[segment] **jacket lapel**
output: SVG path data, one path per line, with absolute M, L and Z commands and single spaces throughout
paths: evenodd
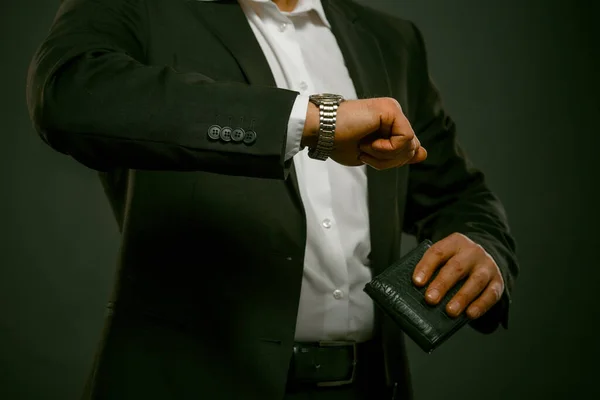
M 274 87 L 276 83 L 269 65 L 241 7 L 236 0 L 223 0 L 206 2 L 193 1 L 187 2 L 195 13 L 224 45 L 237 61 L 249 84 Z M 303 210 L 294 163 L 291 161 L 288 179 L 286 184 L 299 206 Z
M 235 0 L 209 1 L 208 2 L 190 1 L 186 2 L 198 18 L 202 19 L 205 24 L 230 52 L 237 61 L 249 84 L 274 87 L 276 84 L 269 65 L 239 4 Z
M 342 0 L 321 0 L 326 14 L 341 50 L 350 75 L 352 79 L 359 99 L 378 97 L 391 97 L 391 86 L 381 50 L 377 41 L 369 31 L 361 25 L 360 17 Z
M 377 41 L 370 32 L 360 24 L 360 17 L 340 0 L 322 0 L 324 9 L 345 60 L 347 68 L 355 86 L 358 98 L 381 97 L 388 97 L 392 95 L 390 83 L 381 50 Z M 397 197 L 398 193 L 396 169 L 380 171 L 367 167 L 368 189 L 368 202 L 370 221 L 371 252 L 370 259 L 375 273 L 380 272 L 388 266 L 395 256 L 393 252 L 394 242 L 399 243 L 397 224 L 390 223 L 390 220 L 399 221 L 397 213 Z

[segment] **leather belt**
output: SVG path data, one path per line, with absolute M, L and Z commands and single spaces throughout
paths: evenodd
M 367 368 L 368 359 L 373 357 L 375 345 L 373 341 L 358 343 L 350 341 L 322 341 L 318 342 L 306 343 L 295 342 L 288 378 L 288 386 L 306 386 L 329 387 L 349 385 L 354 383 L 360 373 Z

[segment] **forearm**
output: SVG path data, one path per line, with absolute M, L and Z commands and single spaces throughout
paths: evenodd
M 38 130 L 52 147 L 98 169 L 120 167 L 139 169 L 200 170 L 220 170 L 220 162 L 230 163 L 228 155 L 235 155 L 236 167 L 242 175 L 249 170 L 243 166 L 251 163 L 255 166 L 267 164 L 283 169 L 283 151 L 288 117 L 296 93 L 268 88 L 259 88 L 238 84 L 216 83 L 198 74 L 179 74 L 167 67 L 144 66 L 122 54 L 110 52 L 88 59 L 89 53 L 67 62 L 65 67 L 47 75 L 44 70 L 32 71 L 29 103 L 32 116 Z M 257 133 L 257 142 L 253 146 L 210 139 L 207 134 L 209 126 L 218 123 L 216 115 L 230 115 L 234 121 L 253 120 L 253 128 Z M 262 109 L 270 106 L 271 111 L 267 113 Z
M 413 126 L 423 146 L 428 149 L 428 158 L 424 162 L 410 166 L 409 179 L 409 197 L 406 204 L 405 232 L 416 235 L 419 239 L 429 238 L 436 242 L 455 232 L 462 233 L 484 248 L 493 258 L 501 271 L 505 285 L 505 292 L 501 302 L 483 317 L 472 325 L 482 332 L 492 331 L 499 322 L 506 326 L 510 296 L 518 269 L 515 253 L 515 241 L 511 235 L 504 209 L 498 199 L 489 189 L 482 173 L 471 165 L 457 141 L 455 125 L 443 109 L 438 91 L 429 78 L 423 42 L 419 32 L 415 30 L 416 49 L 412 67 L 414 102 L 411 106 Z

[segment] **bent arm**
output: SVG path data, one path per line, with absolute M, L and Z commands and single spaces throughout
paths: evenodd
M 64 0 L 49 33 L 37 51 L 30 65 L 27 87 L 27 98 L 30 115 L 39 134 L 55 150 L 69 155 L 86 166 L 101 171 L 119 168 L 150 170 L 194 171 L 199 170 L 219 173 L 284 179 L 286 170 L 286 146 L 289 118 L 298 94 L 292 91 L 234 83 L 217 82 L 199 73 L 180 73 L 169 66 L 144 65 L 147 31 L 144 4 L 142 0 Z M 253 121 L 253 129 L 258 135 L 252 145 L 210 139 L 207 134 L 209 127 L 217 122 L 216 115 L 236 120 Z
M 407 204 L 404 230 L 411 234 L 415 234 L 419 240 L 427 238 L 437 241 L 455 232 L 464 234 L 483 247 L 497 263 L 502 274 L 505 284 L 505 292 L 500 302 L 479 319 L 472 322 L 473 327 L 482 332 L 491 332 L 500 324 L 507 328 L 508 310 L 511 290 L 518 272 L 518 266 L 515 254 L 515 242 L 510 233 L 504 209 L 498 198 L 491 191 L 486 184 L 483 173 L 472 166 L 457 141 L 455 125 L 443 109 L 438 91 L 429 78 L 425 47 L 420 33 L 415 26 L 416 49 L 412 69 L 412 87 L 414 102 L 410 107 L 415 111 L 413 117 L 413 127 L 422 144 L 428 151 L 428 158 L 424 162 L 410 166 L 409 181 L 409 196 Z

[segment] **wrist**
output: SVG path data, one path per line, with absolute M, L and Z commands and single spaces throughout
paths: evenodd
M 313 102 L 309 102 L 307 110 L 306 118 L 303 132 L 301 140 L 301 148 L 307 147 L 312 148 L 316 147 L 318 139 L 319 125 L 320 127 L 319 109 Z

